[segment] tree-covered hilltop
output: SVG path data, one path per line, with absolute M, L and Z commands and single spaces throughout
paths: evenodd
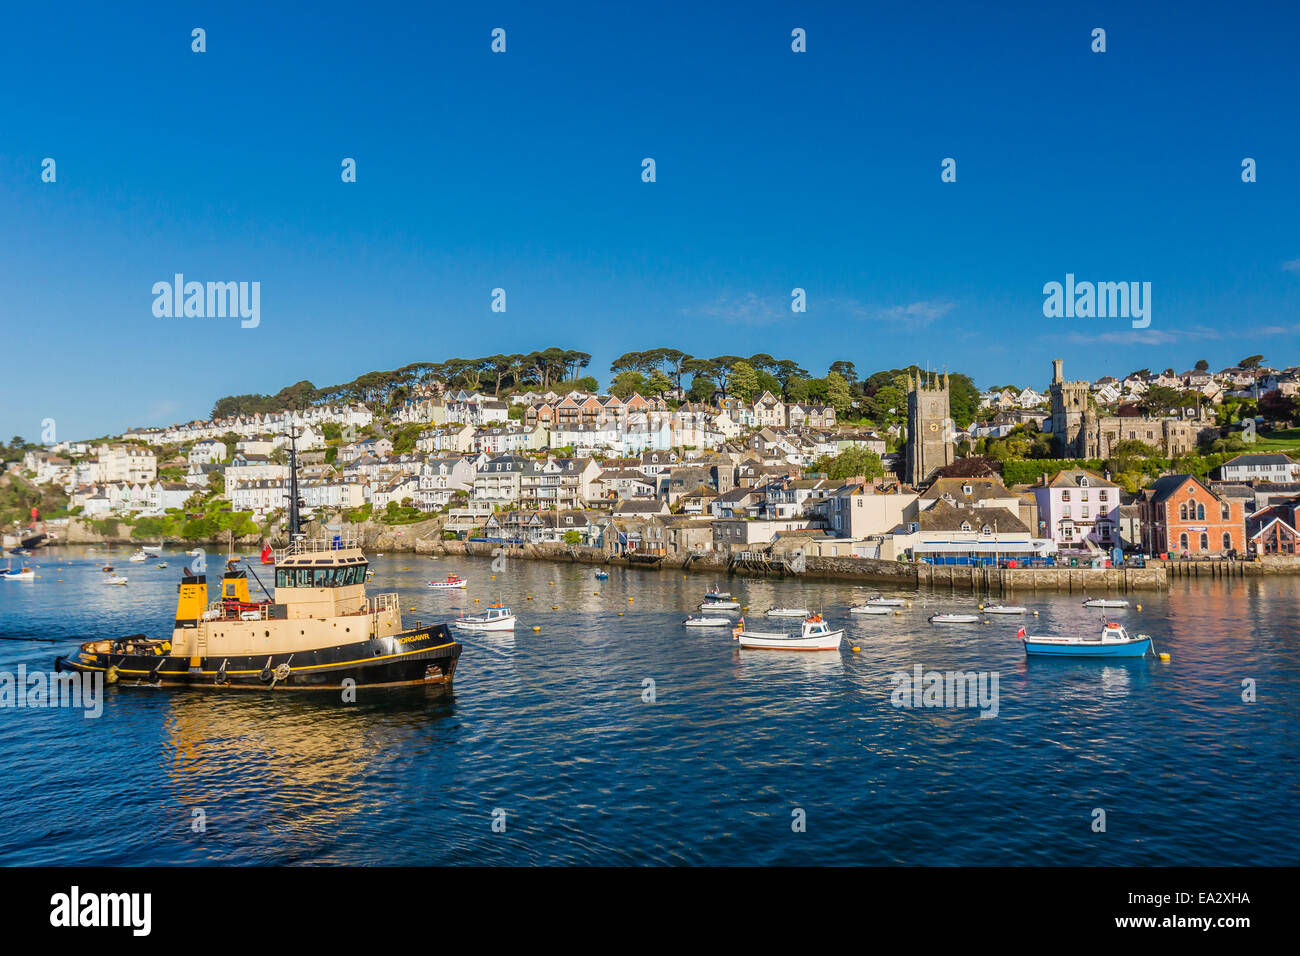
M 845 419 L 885 424 L 905 419 L 907 377 L 923 371 L 918 365 L 879 371 L 861 378 L 853 361 L 842 359 L 831 362 L 824 375 L 815 375 L 794 360 L 765 354 L 701 357 L 670 347 L 621 354 L 610 366 L 609 392 L 622 398 L 634 394 L 666 396 L 670 393 L 693 402 L 710 402 L 719 394 L 752 401 L 767 391 L 783 401 L 830 405 Z M 257 413 L 271 413 L 323 404 L 362 403 L 382 412 L 396 408 L 419 387 L 436 382 L 498 396 L 518 390 L 576 388 L 596 392 L 601 384 L 592 376 L 579 376 L 590 365 L 590 353 L 555 347 L 529 353 L 494 354 L 477 358 L 413 363 L 392 371 L 371 371 L 345 384 L 319 388 L 304 379 L 271 395 L 234 395 L 217 400 L 211 417 L 224 418 Z M 963 428 L 973 421 L 979 407 L 979 392 L 969 375 L 949 374 L 952 418 Z
M 592 359 L 588 353 L 555 347 L 528 353 L 498 354 L 470 359 L 454 358 L 439 362 L 416 362 L 395 370 L 368 372 L 347 383 L 319 388 L 305 380 L 286 387 L 272 395 L 250 394 L 222 397 L 214 405 L 210 417 L 217 419 L 254 414 L 264 414 L 304 408 L 314 405 L 363 403 L 380 410 L 394 408 L 406 400 L 417 386 L 438 382 L 499 395 L 502 390 L 531 387 L 550 388 L 559 383 L 575 380 Z

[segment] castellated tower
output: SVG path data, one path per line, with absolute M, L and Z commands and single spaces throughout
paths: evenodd
M 953 463 L 955 457 L 950 416 L 950 392 L 947 372 L 940 377 L 935 373 L 917 373 L 915 379 L 909 370 L 908 377 L 907 414 L 908 418 L 905 469 L 904 480 L 915 487 L 929 479 L 937 469 Z
M 1053 376 L 1050 388 L 1050 403 L 1053 435 L 1055 435 L 1058 453 L 1065 458 L 1092 458 L 1098 456 L 1100 449 L 1099 428 L 1095 406 L 1090 403 L 1090 387 L 1087 381 L 1065 382 L 1063 375 L 1063 359 L 1053 359 Z

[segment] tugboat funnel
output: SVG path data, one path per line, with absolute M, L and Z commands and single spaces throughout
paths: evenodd
M 205 575 L 186 575 L 180 584 L 175 623 L 175 627 L 195 627 L 208 605 L 208 595 Z

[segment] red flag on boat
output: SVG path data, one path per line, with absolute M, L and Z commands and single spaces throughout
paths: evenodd
M 1016 633 L 1016 637 L 1019 639 L 1023 639 L 1026 635 L 1026 628 L 1023 626 L 1021 626 Z

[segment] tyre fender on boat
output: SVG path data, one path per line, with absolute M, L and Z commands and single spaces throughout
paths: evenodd
M 110 664 L 105 673 L 105 679 L 106 683 L 111 685 L 117 683 L 119 679 L 119 667 L 115 664 Z

